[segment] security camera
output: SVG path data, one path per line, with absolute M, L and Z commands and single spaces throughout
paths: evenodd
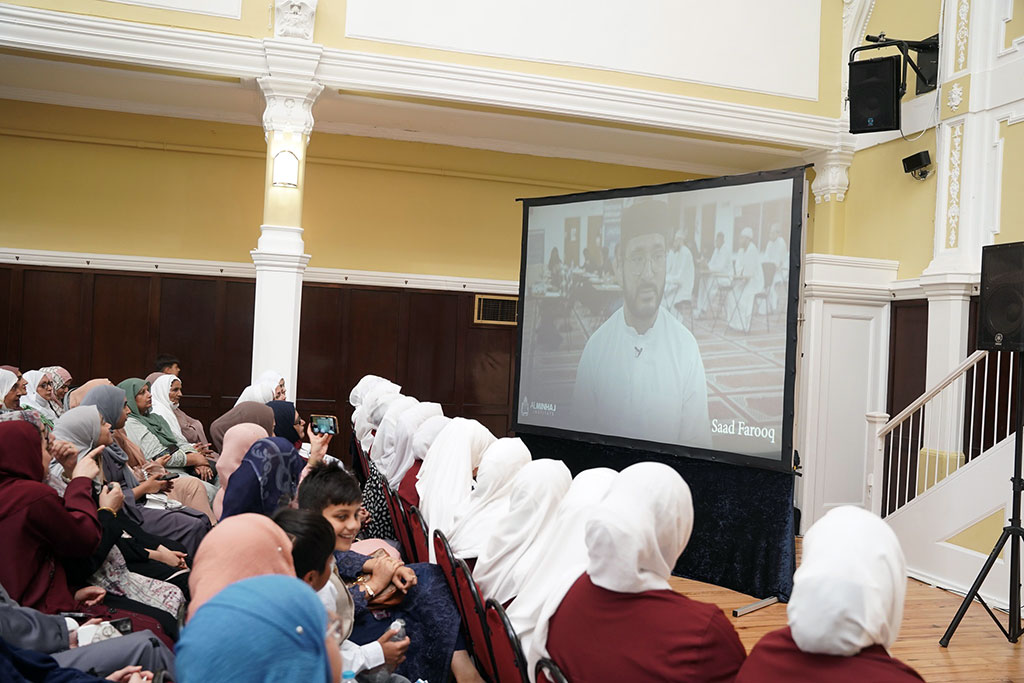
M 931 165 L 930 153 L 926 150 L 907 157 L 902 160 L 904 172 L 909 174 L 917 180 L 924 180 L 930 176 L 933 172 L 927 168 Z

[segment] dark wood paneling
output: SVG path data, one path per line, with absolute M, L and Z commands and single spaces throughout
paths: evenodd
M 457 343 L 459 335 L 465 333 L 459 326 L 459 294 L 448 294 L 423 293 L 409 295 L 409 339 L 404 393 L 421 399 L 440 403 L 461 402 L 456 394 Z
M 24 371 L 49 365 L 62 365 L 77 378 L 86 375 L 91 371 L 89 361 L 89 337 L 82 335 L 88 328 L 87 319 L 91 319 L 92 311 L 83 307 L 83 299 L 92 293 L 88 291 L 86 274 L 80 272 L 26 269 L 23 274 L 24 280 L 21 305 L 21 319 L 12 322 L 20 343 L 16 365 Z M 76 341 L 69 344 L 69 335 Z
M 223 278 L 12 266 L 0 269 L 0 330 L 11 331 L 0 342 L 1 360 L 29 369 L 49 364 L 64 364 L 79 382 L 104 375 L 114 381 L 149 374 L 156 352 L 172 353 L 183 360 L 184 410 L 206 424 L 231 408 L 239 392 L 250 382 L 255 283 Z M 346 459 L 351 409 L 347 402 L 350 389 L 364 374 L 378 374 L 401 384 L 405 394 L 441 403 L 446 414 L 477 418 L 497 435 L 506 435 L 510 424 L 515 328 L 472 325 L 472 293 L 431 292 L 309 283 L 303 286 L 298 387 L 300 413 L 322 412 L 339 416 L 343 433 L 330 450 Z M 54 330 L 74 330 L 73 343 Z
M 88 376 L 75 375 L 76 383 L 95 377 L 105 377 L 116 383 L 130 377 L 146 377 L 153 362 L 148 353 L 150 278 L 145 276 L 97 273 L 93 277 L 92 315 L 93 323 L 91 363 L 88 369 Z
M 211 399 L 219 390 L 218 364 L 222 361 L 215 336 L 218 314 L 218 282 L 214 280 L 163 276 L 160 280 L 158 325 L 156 349 L 146 369 L 150 373 L 156 353 L 170 353 L 182 360 L 182 386 L 186 397 L 185 404 L 191 407 L 200 406 L 209 407 Z

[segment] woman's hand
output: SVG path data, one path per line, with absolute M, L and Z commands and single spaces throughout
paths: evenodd
M 66 441 L 55 439 L 49 447 L 49 451 L 51 455 L 63 468 L 65 473 L 72 472 L 77 462 L 77 458 L 78 452 L 74 445 Z
M 389 630 L 378 639 L 385 657 L 385 661 L 388 671 L 393 672 L 403 662 L 410 643 L 410 639 L 407 635 L 402 641 L 391 641 L 390 639 L 399 632 L 395 630 Z
M 173 551 L 160 544 L 156 550 L 149 550 L 150 555 L 150 559 L 161 562 L 171 567 L 183 569 L 187 567 L 185 559 L 188 554 L 178 551 Z
M 110 482 L 103 487 L 98 497 L 99 501 L 99 508 L 110 508 L 116 516 L 123 506 L 124 500 L 124 494 L 118 482 Z
M 333 435 L 325 433 L 321 434 L 316 432 L 311 428 L 309 430 L 309 440 L 311 445 L 310 456 L 308 462 L 309 466 L 315 465 L 321 462 L 326 454 Z
M 140 665 L 126 667 L 114 672 L 108 676 L 106 680 L 116 683 L 143 683 L 153 680 L 154 676 L 152 672 L 143 670 Z
M 74 597 L 76 601 L 81 603 L 85 606 L 93 606 L 101 603 L 106 594 L 105 589 L 95 586 L 86 586 L 75 592 Z
M 372 520 L 372 516 L 368 510 L 365 506 L 361 506 L 357 512 L 357 518 L 361 525 L 364 526 Z
M 99 456 L 105 448 L 105 446 L 98 446 L 83 457 L 80 457 L 74 467 L 72 478 L 83 477 L 90 479 L 94 479 L 100 474 L 100 467 L 98 461 Z
M 204 481 L 208 482 L 212 481 L 214 477 L 213 470 L 207 465 L 202 465 L 194 468 L 196 475 Z
M 161 468 L 165 468 L 169 462 L 172 456 L 169 454 L 156 458 L 153 462 L 160 466 Z
M 407 593 L 409 588 L 417 584 L 417 578 L 414 571 L 408 567 L 404 566 L 400 566 L 396 570 L 391 580 L 396 589 L 403 593 Z

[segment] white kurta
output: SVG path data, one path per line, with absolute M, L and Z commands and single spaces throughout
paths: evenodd
M 780 236 L 769 242 L 766 246 L 762 258 L 763 262 L 773 264 L 775 268 L 774 276 L 769 293 L 769 305 L 772 311 L 776 311 L 778 307 L 778 300 L 779 296 L 776 284 L 788 281 L 789 249 L 784 239 Z
M 695 269 L 693 256 L 689 248 L 684 245 L 677 251 L 669 251 L 667 255 L 666 282 L 665 292 L 662 303 L 667 309 L 674 310 L 676 304 L 691 300 L 694 286 Z
M 624 311 L 620 307 L 588 340 L 578 366 L 572 405 L 574 416 L 569 426 L 574 429 L 665 443 L 709 447 L 711 443 L 705 372 L 698 345 L 691 332 L 672 315 L 660 308 L 655 324 L 642 335 L 625 323 Z
M 744 251 L 737 255 L 735 265 L 737 282 L 733 284 L 733 290 L 727 298 L 726 305 L 729 327 L 742 331 L 749 331 L 754 305 L 754 297 L 764 290 L 764 278 L 760 255 L 756 246 L 751 242 Z
M 725 245 L 715 249 L 707 264 L 709 272 L 700 282 L 698 287 L 697 314 L 701 314 L 710 307 L 713 298 L 723 284 L 727 285 L 732 276 L 732 262 L 730 250 Z

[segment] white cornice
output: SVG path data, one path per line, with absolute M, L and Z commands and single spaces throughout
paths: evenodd
M 677 95 L 474 67 L 325 48 L 316 74 L 321 83 L 331 88 L 482 105 L 516 110 L 546 113 L 788 145 L 810 149 L 834 149 L 841 143 L 843 125 L 839 119 Z M 269 72 L 263 40 L 0 4 L 0 46 L 206 74 L 255 79 Z M 295 43 L 295 50 L 310 50 L 311 45 Z M 290 48 L 275 45 L 277 52 Z
M 214 261 L 170 258 L 4 248 L 0 248 L 0 264 L 15 264 L 35 266 L 179 274 L 254 279 L 256 274 L 254 263 Z M 519 291 L 519 281 L 461 277 L 445 275 L 416 274 L 310 267 L 306 267 L 303 279 L 310 282 L 386 287 L 516 295 Z

